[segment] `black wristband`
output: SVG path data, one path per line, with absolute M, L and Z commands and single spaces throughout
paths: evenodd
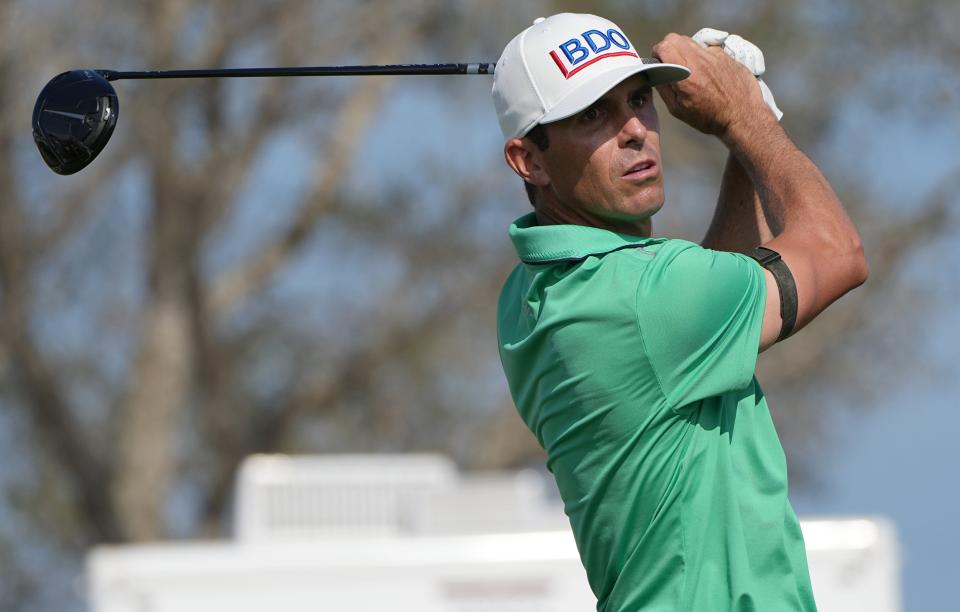
M 782 341 L 792 333 L 796 321 L 798 306 L 797 288 L 792 274 L 778 252 L 761 246 L 746 254 L 751 257 L 772 273 L 777 283 L 780 296 L 780 311 L 782 322 L 782 327 L 777 342 Z

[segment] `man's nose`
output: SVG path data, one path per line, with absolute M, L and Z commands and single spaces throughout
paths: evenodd
M 643 146 L 647 133 L 647 128 L 641 120 L 635 113 L 631 112 L 629 115 L 625 116 L 619 135 L 620 146 L 625 148 L 630 146 L 639 147 Z

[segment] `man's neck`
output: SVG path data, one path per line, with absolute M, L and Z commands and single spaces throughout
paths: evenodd
M 643 237 L 650 237 L 652 233 L 652 219 L 648 217 L 642 220 L 632 221 L 602 218 L 582 212 L 565 209 L 561 210 L 543 205 L 537 205 L 535 211 L 538 225 L 556 225 L 563 224 L 588 226 L 628 235 Z

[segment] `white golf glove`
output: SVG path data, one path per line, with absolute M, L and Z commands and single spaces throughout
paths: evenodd
M 765 71 L 765 65 L 762 51 L 754 44 L 737 35 L 731 35 L 727 32 L 704 27 L 692 36 L 693 40 L 704 46 L 720 46 L 728 56 L 743 65 L 756 76 L 765 102 L 774 114 L 778 121 L 782 118 L 783 113 L 777 106 L 772 93 L 761 77 Z

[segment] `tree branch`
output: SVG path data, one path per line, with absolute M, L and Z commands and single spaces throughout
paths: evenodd
M 26 399 L 30 409 L 27 414 L 38 436 L 46 442 L 45 447 L 57 460 L 71 484 L 80 507 L 83 519 L 98 539 L 105 541 L 119 541 L 121 533 L 108 493 L 109 473 L 85 444 L 83 434 L 72 417 L 70 408 L 61 388 L 61 381 L 48 364 L 30 336 L 29 279 L 32 269 L 20 230 L 23 224 L 15 201 L 5 200 L 0 203 L 0 289 L 4 297 L 0 330 L 12 358 L 9 365 L 17 387 Z
M 319 162 L 314 181 L 296 218 L 277 239 L 267 244 L 244 263 L 214 281 L 211 293 L 211 310 L 214 317 L 221 319 L 247 297 L 260 291 L 289 259 L 309 238 L 320 219 L 338 206 L 337 195 L 349 173 L 349 168 L 365 128 L 380 100 L 388 79 L 365 79 L 343 103 L 333 123 L 336 127 L 329 139 L 323 159 Z

